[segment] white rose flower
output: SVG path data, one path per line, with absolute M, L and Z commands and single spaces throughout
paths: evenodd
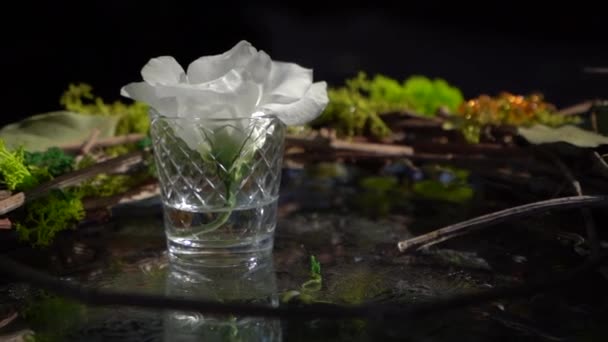
M 293 63 L 273 61 L 264 51 L 259 51 L 248 42 L 243 40 L 223 54 L 200 57 L 189 65 L 186 72 L 173 57 L 163 56 L 151 59 L 141 70 L 143 82 L 130 83 L 121 89 L 122 95 L 147 104 L 159 115 L 169 117 L 199 119 L 205 127 L 211 130 L 220 125 L 217 119 L 251 118 L 270 115 L 276 117 L 288 126 L 305 124 L 319 116 L 328 104 L 326 81 L 313 83 L 313 71 Z M 201 146 L 202 136 L 193 126 L 180 126 L 178 134 L 190 147 L 203 153 L 208 152 L 209 146 Z M 221 141 L 219 145 L 239 145 L 245 138 L 246 127 L 239 127 L 223 132 L 223 138 L 231 141 Z M 257 139 L 262 132 L 250 132 L 246 135 L 257 144 L 263 144 L 263 139 Z
M 325 82 L 312 83 L 313 71 L 292 63 L 272 61 L 265 52 L 256 50 L 248 41 L 240 41 L 230 50 L 222 54 L 202 57 L 192 62 L 185 71 L 173 57 L 163 56 L 151 59 L 141 70 L 143 82 L 130 83 L 121 89 L 122 95 L 147 104 L 151 107 L 152 120 L 167 118 L 163 122 L 194 151 L 201 155 L 204 163 L 220 163 L 222 167 L 210 167 L 222 180 L 225 193 L 224 197 L 228 208 L 233 208 L 236 204 L 239 185 L 253 160 L 254 154 L 264 143 L 278 119 L 286 126 L 306 124 L 319 116 L 328 104 L 327 87 Z M 218 229 L 228 220 L 231 210 L 224 212 L 211 222 L 192 228 L 191 234 L 195 236 Z

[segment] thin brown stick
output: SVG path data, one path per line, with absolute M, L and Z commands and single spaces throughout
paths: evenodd
M 597 115 L 595 111 L 593 111 L 592 113 L 591 111 L 590 119 L 593 131 L 596 133 L 599 133 L 599 127 L 597 117 Z
M 529 163 L 529 153 L 520 148 L 510 147 L 499 144 L 456 144 L 418 143 L 414 146 L 399 144 L 356 142 L 318 136 L 303 137 L 297 136 L 286 136 L 287 151 L 291 152 L 296 148 L 305 155 L 311 155 L 305 152 L 322 152 L 325 156 L 330 155 L 344 157 L 353 156 L 353 157 L 407 158 L 436 161 L 471 160 L 497 160 L 504 164 L 506 157 L 510 157 L 509 162 L 526 159 Z
M 384 144 L 370 143 L 348 142 L 340 140 L 334 140 L 330 142 L 330 147 L 336 150 L 350 151 L 365 152 L 363 153 L 378 154 L 396 156 L 401 156 L 403 157 L 412 156 L 414 152 L 413 148 L 408 146 L 398 145 L 390 145 Z
M 371 150 L 381 152 L 390 151 L 391 148 L 407 148 L 409 153 L 413 155 L 415 150 L 417 153 L 452 154 L 479 155 L 499 157 L 499 158 L 508 157 L 527 157 L 528 153 L 524 149 L 515 146 L 511 146 L 499 143 L 483 143 L 473 144 L 457 142 L 443 143 L 439 141 L 426 140 L 418 141 L 410 141 L 407 145 L 399 144 L 381 144 L 355 143 L 337 140 L 331 144 L 332 148 L 339 150 L 366 151 L 366 149 L 358 147 L 369 145 Z
M 25 193 L 21 192 L 0 201 L 0 215 L 5 214 L 22 206 L 25 202 L 33 200 L 42 196 L 53 189 L 59 189 L 71 186 L 77 185 L 83 181 L 101 173 L 111 172 L 122 167 L 129 167 L 140 163 L 143 159 L 143 152 L 137 151 L 104 161 L 86 168 L 64 174 Z
M 585 227 L 587 235 L 587 239 L 591 250 L 591 256 L 596 257 L 600 254 L 601 249 L 596 227 L 593 218 L 590 208 L 581 208 L 581 212 L 585 223 Z M 580 183 L 574 176 L 572 172 L 568 166 L 558 157 L 551 155 L 557 165 L 571 184 L 575 194 L 579 196 L 583 196 L 582 188 Z
M 6 198 L 10 197 L 12 193 L 10 191 L 6 190 L 0 190 L 0 200 L 6 199 Z
M 598 170 L 603 176 L 608 178 L 608 164 L 599 153 L 594 151 L 592 154 L 593 159 L 594 163 L 598 166 Z
M 95 144 L 90 147 L 107 147 L 124 144 L 130 143 L 137 142 L 145 138 L 145 134 L 134 133 L 132 134 L 124 135 L 105 138 L 100 138 L 96 140 Z M 58 146 L 60 148 L 66 151 L 78 151 L 82 148 L 82 143 L 71 143 Z
M 410 146 L 417 152 L 422 153 L 437 153 L 441 154 L 448 153 L 475 154 L 491 155 L 491 156 L 504 158 L 505 157 L 528 157 L 528 152 L 524 149 L 519 147 L 506 145 L 497 143 L 483 143 L 473 144 L 456 142 L 440 143 L 433 141 L 421 141 L 417 142 L 411 142 Z
M 94 147 L 97 142 L 98 136 L 99 138 L 100 130 L 96 128 L 94 128 L 90 136 L 81 147 L 80 150 L 80 154 L 83 155 L 89 153 L 92 148 Z
M 480 229 L 503 222 L 510 221 L 542 212 L 558 209 L 568 209 L 592 206 L 608 205 L 608 196 L 574 196 L 572 197 L 565 197 L 541 201 L 527 204 L 484 215 L 430 232 L 417 237 L 398 242 L 398 248 L 400 252 L 404 252 L 422 249 L 461 235 L 467 234 Z
M 414 152 L 413 148 L 403 145 L 396 145 L 372 143 L 352 142 L 336 139 L 330 139 L 322 137 L 312 137 L 314 138 L 291 136 L 286 136 L 286 144 L 290 146 L 301 146 L 305 148 L 310 148 L 320 150 L 347 151 L 358 152 L 386 156 L 392 156 L 405 157 L 412 156 Z
M 52 189 L 58 189 L 76 185 L 96 175 L 103 173 L 111 172 L 118 168 L 134 166 L 143 160 L 143 156 L 141 151 L 138 151 L 127 154 L 98 163 L 89 167 L 68 173 L 60 176 L 30 191 L 26 192 L 26 197 L 28 201 L 39 197 Z
M 0 229 L 11 229 L 12 227 L 12 222 L 7 218 L 3 218 L 1 219 L 0 220 Z
M 558 111 L 557 114 L 566 116 L 573 115 L 578 115 L 587 112 L 593 106 L 594 102 L 595 101 L 585 101 L 565 108 Z
M 75 159 L 75 164 L 77 164 L 89 153 L 96 143 L 100 133 L 100 129 L 94 128 L 96 129 L 93 129 L 91 134 L 89 138 L 82 145 L 80 149 L 78 154 Z
M 83 206 L 86 211 L 113 207 L 112 206 L 132 200 L 138 200 L 148 198 L 159 194 L 159 184 L 156 182 L 150 183 L 142 184 L 123 193 L 117 194 L 113 196 L 103 197 L 96 197 L 88 198 L 83 201 Z
M 441 129 L 442 125 L 442 121 L 435 121 L 423 119 L 419 119 L 415 118 L 416 119 L 403 119 L 394 122 L 390 122 L 391 129 L 401 128 L 402 129 Z M 384 117 L 382 118 L 386 121 Z
M 25 195 L 22 191 L 18 193 L 13 195 L 0 201 L 0 215 L 1 215 L 5 214 L 22 206 L 25 202 Z
M 1 329 L 9 324 L 13 321 L 18 317 L 18 313 L 16 312 L 14 312 L 7 317 L 1 320 L 0 321 L 0 329 Z
M 598 74 L 608 74 L 608 67 L 584 67 L 583 70 L 583 72 L 587 73 Z

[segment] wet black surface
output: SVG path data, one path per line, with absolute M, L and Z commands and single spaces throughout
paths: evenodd
M 412 192 L 412 179 L 422 176 L 398 166 L 376 170 L 363 170 L 339 164 L 318 164 L 302 170 L 285 170 L 274 252 L 271 259 L 262 259 L 245 267 L 219 270 L 168 263 L 158 200 L 154 199 L 115 208 L 115 219 L 103 225 L 89 225 L 63 235 L 50 251 L 36 251 L 23 247 L 3 248 L 5 254 L 56 275 L 95 288 L 145 293 L 179 295 L 210 299 L 279 305 L 301 305 L 324 302 L 352 305 L 374 302 L 412 304 L 541 279 L 551 272 L 565 271 L 584 261 L 587 246 L 574 243 L 576 235 L 581 235 L 579 211 L 558 212 L 503 224 L 439 244 L 423 252 L 404 255 L 397 253 L 397 241 L 481 214 L 519 204 L 509 200 L 474 174 L 467 179 L 475 191 L 469 201 L 453 202 L 424 198 Z M 606 279 L 597 271 L 575 280 L 575 285 L 561 290 L 518 299 L 501 300 L 403 321 L 319 320 L 276 321 L 244 317 L 211 317 L 193 313 L 145 311 L 133 308 L 88 307 L 62 298 L 40 296 L 37 288 L 5 279 L 0 286 L 0 321 L 14 313 L 19 316 L 0 330 L 0 338 L 32 331 L 43 341 L 191 341 L 196 340 L 283 341 L 489 341 L 605 341 L 608 331 L 605 327 L 608 299 Z M 320 261 L 322 280 L 320 288 L 302 286 L 310 279 L 310 256 Z M 397 178 L 396 192 L 377 193 L 386 177 Z M 367 177 L 374 177 L 375 188 L 365 188 Z M 445 183 L 454 177 L 439 176 Z

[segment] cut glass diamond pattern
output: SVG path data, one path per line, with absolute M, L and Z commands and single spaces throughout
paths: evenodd
M 246 161 L 239 171 L 243 173 L 236 183 L 232 184 L 237 205 L 243 207 L 250 206 L 274 200 L 278 195 L 283 151 L 284 131 L 279 120 L 272 118 L 241 119 L 209 122 L 185 119 L 156 117 L 152 124 L 151 131 L 158 175 L 165 204 L 175 207 L 185 206 L 201 209 L 213 209 L 224 208 L 227 204 L 227 177 L 242 160 Z M 215 138 L 219 136 L 243 137 L 235 151 L 216 146 L 222 142 Z M 201 140 L 196 144 L 203 153 L 193 149 L 176 133 L 183 132 L 186 128 L 189 137 L 194 136 Z M 227 159 L 238 161 L 231 165 L 225 165 Z

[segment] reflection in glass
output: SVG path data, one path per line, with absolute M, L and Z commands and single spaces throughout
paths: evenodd
M 279 303 L 274 269 L 271 254 L 267 257 L 254 259 L 249 263 L 233 267 L 212 267 L 201 265 L 170 263 L 166 291 L 168 296 L 176 296 L 186 298 L 194 298 L 224 302 L 257 304 L 275 306 Z M 279 320 L 251 317 L 207 315 L 195 312 L 169 311 L 164 314 L 164 341 L 190 341 L 281 341 L 281 326 Z

